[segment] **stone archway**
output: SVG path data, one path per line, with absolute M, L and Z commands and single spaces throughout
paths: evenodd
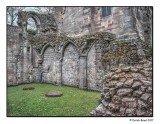
M 79 55 L 76 48 L 73 44 L 69 42 L 65 47 L 62 55 L 63 59 L 62 64 L 62 84 L 65 85 L 73 86 L 78 87 L 79 85 Z
M 59 68 L 59 62 L 58 57 L 57 57 L 55 52 L 53 48 L 50 46 L 48 46 L 45 50 L 43 56 L 43 61 L 42 66 L 43 70 L 42 77 L 42 82 L 52 83 L 57 84 L 57 81 L 58 83 L 60 77 Z

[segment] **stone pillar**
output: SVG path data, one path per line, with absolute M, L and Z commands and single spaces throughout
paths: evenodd
M 25 41 L 23 48 L 23 81 L 24 83 L 28 83 L 29 81 L 29 75 L 28 71 L 29 61 L 29 57 L 27 52 L 28 42 L 29 41 Z
M 80 79 L 79 88 L 82 89 L 87 89 L 87 56 L 80 56 L 80 64 L 79 73 Z
M 57 85 L 62 85 L 62 63 L 63 59 L 61 58 L 59 61 L 59 74 L 60 72 L 59 81 L 58 80 Z

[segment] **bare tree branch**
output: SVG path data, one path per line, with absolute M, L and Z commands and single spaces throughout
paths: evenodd
M 11 25 L 14 25 L 16 19 L 18 15 L 18 11 L 23 11 L 21 10 L 25 9 L 25 7 L 7 7 L 7 23 Z

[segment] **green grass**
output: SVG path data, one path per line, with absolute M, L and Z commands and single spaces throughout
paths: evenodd
M 33 83 L 31 84 L 26 84 L 12 87 L 8 87 L 7 108 L 7 112 L 8 116 L 89 116 L 89 113 L 93 110 L 98 106 L 98 100 L 100 96 L 100 92 L 87 91 L 65 86 L 55 86 L 55 85 L 40 83 L 42 84 L 37 83 Z M 59 91 L 63 93 L 63 97 L 46 97 L 45 94 L 49 91 Z M 21 90 L 26 86 L 31 86 L 35 88 L 34 90 Z

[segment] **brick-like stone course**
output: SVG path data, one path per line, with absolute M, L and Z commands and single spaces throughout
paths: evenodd
M 108 73 L 105 77 L 103 83 L 104 81 L 103 87 L 103 91 L 101 94 L 100 106 L 97 107 L 98 111 L 97 110 L 97 109 L 91 112 L 91 116 L 151 116 L 153 115 L 152 108 L 152 76 L 150 75 L 152 72 L 152 66 L 149 60 L 141 60 L 139 63 L 133 66 L 121 67 L 112 69 L 112 72 Z M 145 68 L 149 68 L 147 72 L 149 75 L 145 78 L 143 78 L 147 76 L 141 72 L 147 69 Z M 126 81 L 122 81 L 119 79 L 124 78 L 126 79 Z M 119 68 L 121 72 L 116 73 Z M 129 77 L 125 77 L 125 74 L 126 75 L 130 75 Z M 114 77 L 120 77 L 118 78 L 112 78 Z M 121 83 L 121 85 L 118 84 Z M 136 69 L 136 74 L 135 72 Z

